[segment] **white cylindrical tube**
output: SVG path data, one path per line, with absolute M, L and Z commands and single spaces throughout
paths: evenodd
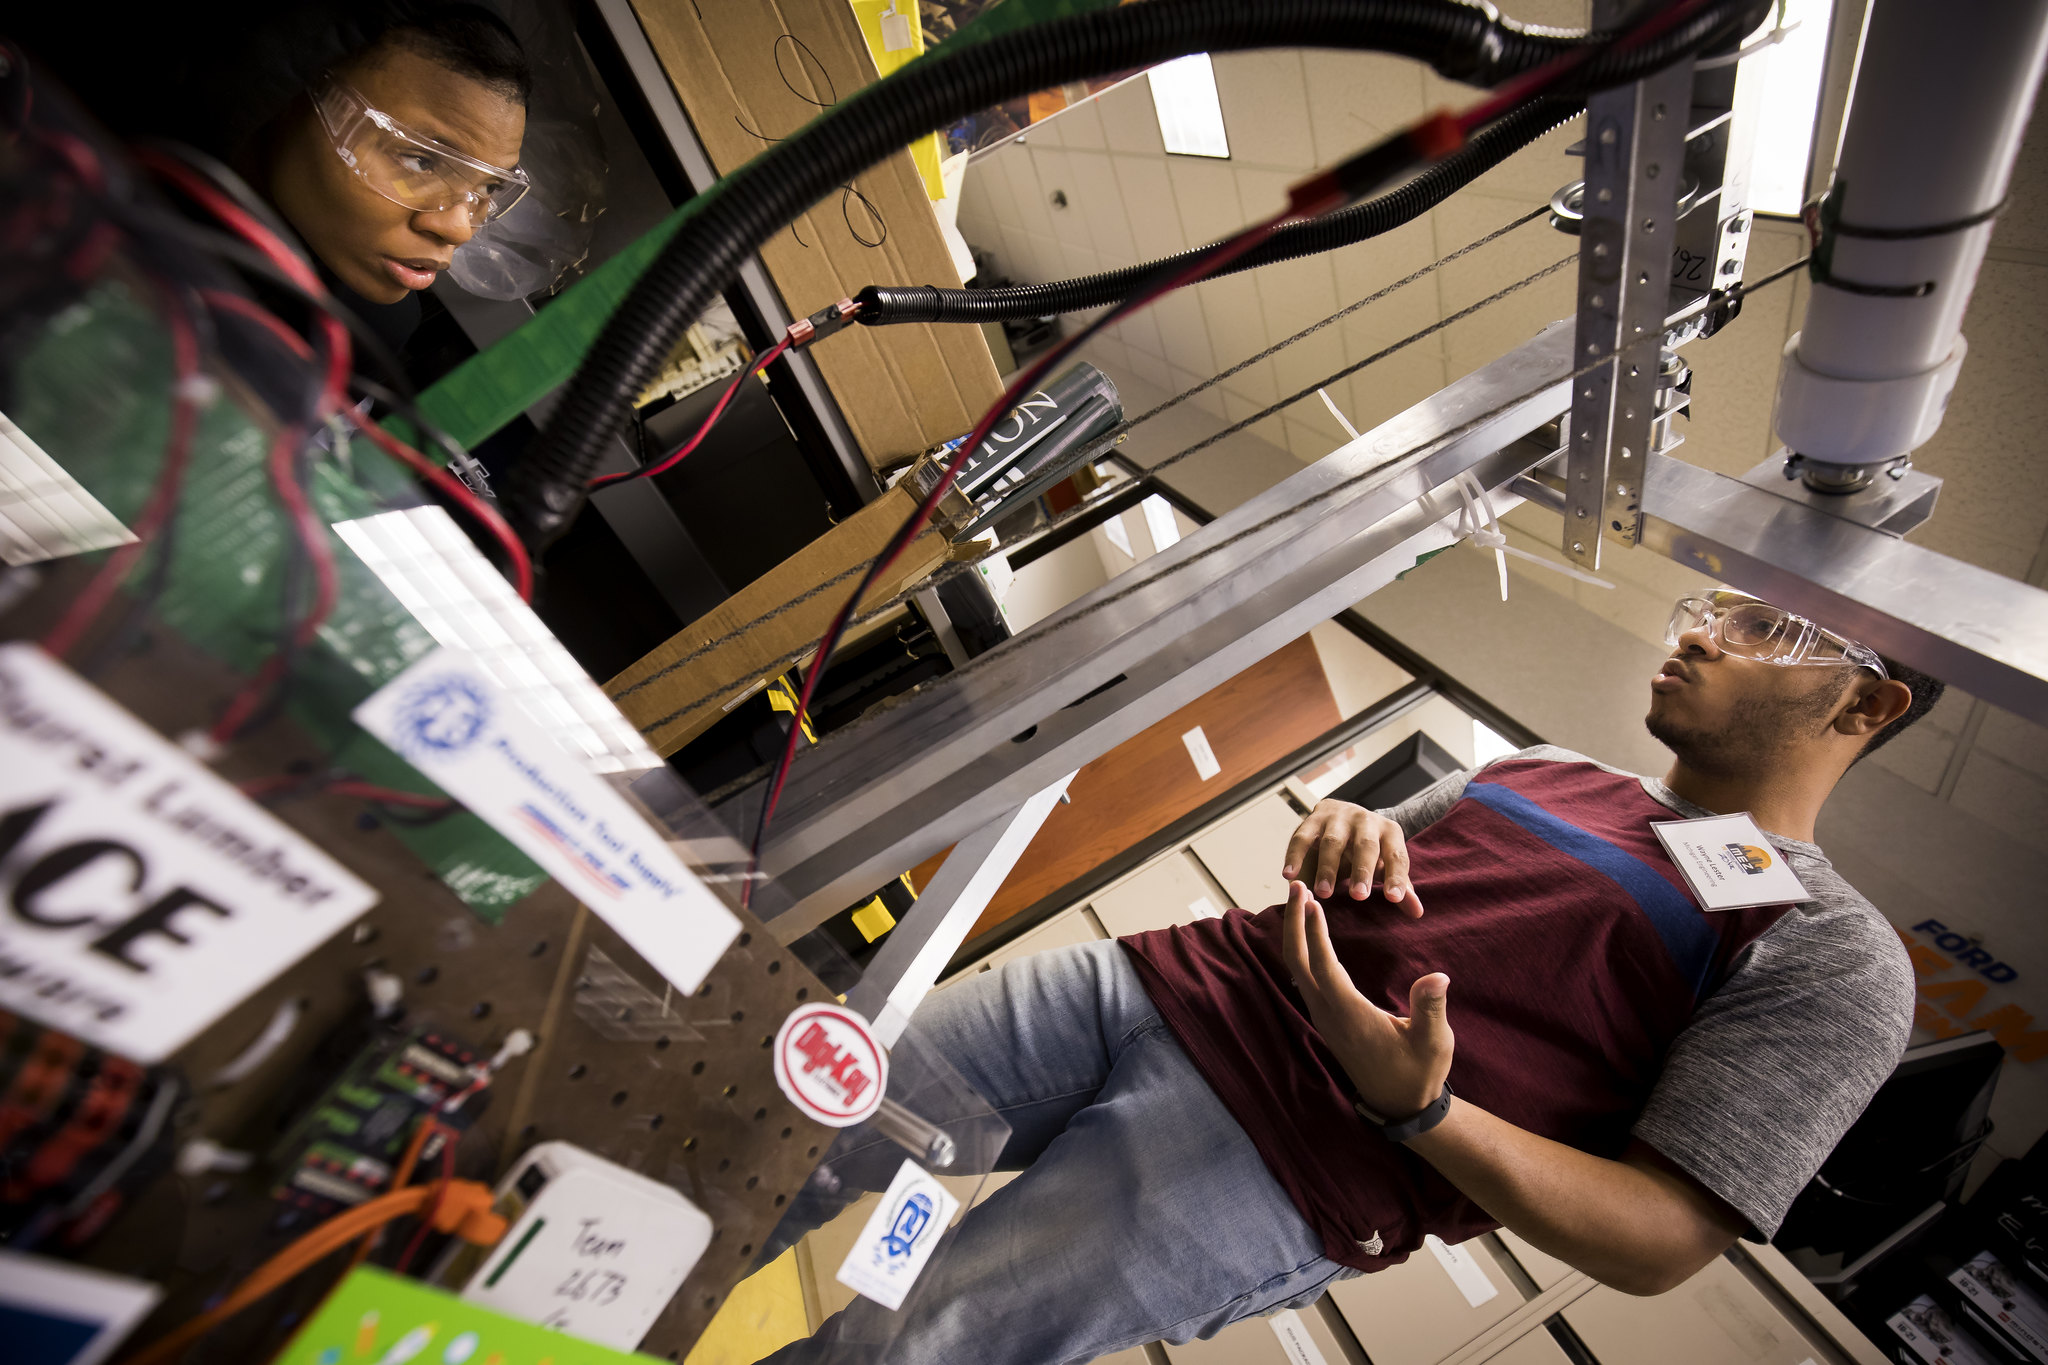
M 1776 426 L 1787 447 L 1814 463 L 1872 467 L 1898 460 L 1934 434 L 1961 363 L 1963 316 L 1995 224 L 1990 216 L 2003 201 L 2048 53 L 2048 4 L 2041 0 L 1978 0 L 1962 9 L 1932 0 L 1873 0 L 1817 257 L 1818 274 L 1801 331 L 1787 348 Z

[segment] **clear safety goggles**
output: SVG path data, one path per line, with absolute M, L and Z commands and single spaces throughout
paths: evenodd
M 414 131 L 372 105 L 351 85 L 331 78 L 310 92 L 315 109 L 339 157 L 370 189 L 390 201 L 415 211 L 436 212 L 462 203 L 468 206 L 472 224 L 479 226 L 502 216 L 530 189 L 530 178 L 521 169 L 500 167 L 468 156 L 444 143 Z
M 1734 592 L 1718 591 L 1705 597 L 1688 596 L 1676 602 L 1664 636 L 1667 645 L 1676 646 L 1685 632 L 1707 628 L 1724 653 L 1778 665 L 1849 665 L 1871 669 L 1883 680 L 1889 676 L 1875 651 L 1782 608 Z

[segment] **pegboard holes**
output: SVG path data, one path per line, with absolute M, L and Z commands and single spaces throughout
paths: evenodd
M 703 1301 L 703 1305 L 707 1310 L 714 1308 L 717 1302 L 717 1295 L 706 1295 Z
M 420 968 L 415 975 L 416 984 L 429 985 L 436 981 L 438 977 L 438 968 L 432 965 L 428 965 Z
M 714 983 L 706 982 L 697 993 L 699 997 L 708 997 L 712 992 Z
M 628 1092 L 623 1089 L 612 1094 L 610 1101 L 613 1107 L 622 1107 L 626 1102 L 628 1098 Z
M 808 996 L 808 987 L 799 987 L 795 993 L 795 998 L 800 1002 L 805 1001 Z
M 752 1243 L 742 1244 L 739 1253 L 740 1256 L 745 1257 L 751 1255 L 754 1248 Z
M 737 939 L 738 946 L 744 948 L 750 945 L 751 941 L 751 932 L 742 932 Z
M 773 1043 L 773 1035 L 763 1035 L 761 1042 L 761 1048 L 766 1049 L 771 1048 Z
M 470 1008 L 470 1016 L 474 1019 L 483 1019 L 488 1017 L 493 1009 L 490 1001 L 478 1001 Z
M 658 1113 L 651 1116 L 648 1120 L 648 1126 L 651 1131 L 657 1131 L 662 1127 L 664 1120 L 664 1116 Z
M 528 957 L 537 958 L 544 956 L 548 950 L 549 944 L 547 940 L 543 939 L 534 943 L 528 951 Z
M 587 1073 L 587 1066 L 581 1062 L 572 1065 L 568 1072 L 568 1079 L 573 1080 L 581 1080 Z
M 731 1014 L 731 1023 L 738 1024 L 744 1021 L 744 1011 L 736 1010 Z
M 781 1208 L 787 1201 L 787 1195 L 778 1194 L 774 1200 L 774 1207 Z
M 729 1169 L 732 1165 L 730 1158 L 721 1158 L 717 1167 L 717 1171 L 721 1173 Z
M 821 1149 L 814 1145 L 809 1148 L 807 1152 L 807 1157 L 812 1158 L 817 1158 Z
M 751 1190 L 757 1187 L 759 1183 L 759 1176 L 749 1176 L 745 1182 L 744 1188 Z
M 703 1074 L 707 1064 L 701 1059 L 693 1064 L 691 1071 L 692 1076 Z
M 736 1084 L 729 1084 L 721 1091 L 725 1097 L 730 1099 L 736 1096 L 737 1090 Z
M 671 1044 L 671 1040 L 668 1036 L 664 1035 L 656 1039 L 654 1046 L 658 1050 L 666 1050 Z
M 757 1108 L 753 1119 L 757 1122 L 765 1119 L 768 1113 L 767 1108 Z
M 682 1149 L 687 1152 L 695 1149 L 697 1145 L 697 1138 L 693 1136 L 685 1139 L 682 1145 Z
M 786 1140 L 793 1136 L 793 1128 L 789 1127 L 785 1127 L 781 1131 L 780 1135 L 782 1139 Z
M 376 926 L 368 923 L 358 923 L 353 929 L 351 939 L 352 943 L 357 946 L 363 946 L 376 942 L 380 932 Z
M 768 974 L 773 975 L 779 974 L 781 967 L 779 959 L 770 961 L 767 966 L 767 970 Z

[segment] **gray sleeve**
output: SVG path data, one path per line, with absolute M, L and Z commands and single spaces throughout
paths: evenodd
M 1909 1039 L 1914 988 L 1911 968 L 1896 935 L 1878 913 L 1833 873 L 1800 871 L 1819 900 L 1793 909 L 1752 945 L 1723 986 L 1703 1003 L 1674 1043 L 1634 1133 L 1750 1220 L 1753 1234 L 1773 1234 L 1791 1204 L 1896 1065 Z

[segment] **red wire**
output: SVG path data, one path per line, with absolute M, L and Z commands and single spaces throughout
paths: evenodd
M 689 441 L 679 449 L 657 463 L 634 470 L 598 476 L 587 483 L 586 488 L 591 491 L 632 479 L 652 477 L 665 472 L 689 456 L 708 435 L 749 376 L 762 371 L 788 349 L 791 343 L 790 336 L 785 336 L 736 374 L 709 414 Z
M 162 469 L 149 499 L 131 527 L 138 540 L 115 550 L 40 643 L 52 657 L 62 658 L 69 654 L 102 610 L 149 541 L 170 516 L 177 503 L 198 419 L 198 405 L 193 390 L 200 378 L 198 341 L 195 329 L 179 303 L 169 300 L 164 314 L 171 335 L 175 376 L 170 423 Z
M 305 488 L 299 482 L 294 463 L 304 436 L 300 428 L 281 428 L 273 441 L 268 462 L 272 483 L 313 566 L 316 586 L 314 603 L 294 629 L 292 639 L 295 648 L 309 645 L 338 602 L 338 574 L 326 527 L 313 508 Z M 233 699 L 209 735 L 220 744 L 231 740 L 259 707 L 263 699 L 281 679 L 286 667 L 286 656 L 281 652 L 271 655 Z
M 1198 280 L 1257 246 L 1298 213 L 1291 207 L 1231 238 L 1161 283 L 1130 296 L 1040 358 L 1019 375 L 952 454 L 941 477 L 872 564 L 824 633 L 807 670 L 790 730 L 770 782 L 750 852 L 749 876 L 741 884 L 742 906 L 747 906 L 769 826 L 791 768 L 814 691 L 840 638 L 860 602 L 917 537 L 961 471 L 995 425 L 1059 363 L 1098 332 L 1170 292 Z
M 354 779 L 340 779 L 329 784 L 326 790 L 337 795 L 350 796 L 391 805 L 430 810 L 442 810 L 450 808 L 454 803 L 448 799 L 383 786 Z
M 138 159 L 206 209 L 261 252 L 300 288 L 317 299 L 326 300 L 330 295 L 309 263 L 198 171 L 161 152 L 146 149 L 138 153 Z M 328 361 L 328 375 L 323 391 L 322 415 L 346 405 L 347 380 L 352 366 L 350 339 L 345 325 L 322 308 L 315 319 L 321 330 Z
M 301 335 L 288 326 L 272 312 L 246 297 L 225 290 L 201 289 L 198 294 L 208 306 L 220 311 L 231 312 L 261 326 L 299 359 L 310 361 L 314 355 L 312 348 Z
M 409 466 L 462 507 L 488 531 L 504 551 L 512 566 L 515 588 L 523 601 L 531 602 L 534 588 L 534 575 L 530 556 L 524 544 L 495 507 L 477 495 L 456 476 L 377 424 L 350 414 L 355 427 L 390 456 Z
M 441 1129 L 442 1148 L 441 1161 L 442 1175 L 432 1196 L 420 1213 L 418 1225 L 393 1268 L 398 1273 L 405 1272 L 423 1244 L 439 1208 L 454 1178 L 454 1159 L 457 1133 L 443 1125 Z M 430 1117 L 426 1122 L 435 1123 Z

